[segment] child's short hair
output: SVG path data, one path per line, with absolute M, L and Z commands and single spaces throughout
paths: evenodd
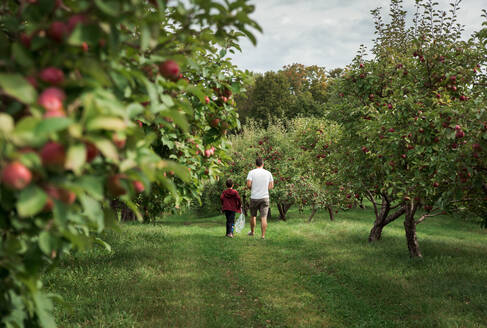
M 227 179 L 226 182 L 226 186 L 229 188 L 233 186 L 234 184 L 232 180 L 233 179 Z

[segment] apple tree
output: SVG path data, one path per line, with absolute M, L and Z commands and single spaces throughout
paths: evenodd
M 363 152 L 362 160 L 351 163 L 363 167 L 371 167 L 381 183 L 374 186 L 379 194 L 393 195 L 405 217 L 404 225 L 409 252 L 412 257 L 422 257 L 416 237 L 416 226 L 426 218 L 440 213 L 462 199 L 458 191 L 463 188 L 456 183 L 462 174 L 468 174 L 469 169 L 459 171 L 459 166 L 468 165 L 464 154 L 468 151 L 473 156 L 472 147 L 476 147 L 471 139 L 475 132 L 481 130 L 478 118 L 485 106 L 485 98 L 473 87 L 479 79 L 479 67 L 485 67 L 485 48 L 475 36 L 466 41 L 461 40 L 462 27 L 456 20 L 459 3 L 453 4 L 450 14 L 438 10 L 433 2 L 417 1 L 417 13 L 414 17 L 414 27 L 406 29 L 405 14 L 401 1 L 391 1 L 391 23 L 383 23 L 379 10 L 373 12 L 376 23 L 376 39 L 372 51 L 373 59 L 366 60 L 365 53 L 360 53 L 344 74 L 338 95 L 344 102 L 336 107 L 347 112 L 334 113 L 346 129 L 353 126 L 355 153 Z M 415 217 L 420 208 L 426 212 L 417 221 Z
M 207 104 L 213 88 L 220 88 L 219 97 L 228 97 L 227 91 L 237 91 L 239 78 L 233 79 L 232 72 L 206 68 L 209 62 L 236 48 L 239 37 L 245 36 L 256 42 L 250 29 L 260 29 L 248 16 L 254 9 L 245 1 L 207 1 L 171 2 L 159 0 L 74 1 L 46 0 L 19 1 L 5 0 L 0 3 L 0 157 L 0 325 L 10 327 L 54 327 L 51 298 L 42 292 L 41 274 L 54 265 L 65 250 L 84 248 L 96 242 L 108 247 L 98 235 L 117 221 L 109 201 L 117 198 L 141 217 L 135 201 L 138 194 L 150 195 L 152 186 L 170 193 L 177 204 L 184 204 L 186 187 L 179 187 L 183 182 L 197 184 L 208 163 L 198 152 L 221 152 L 223 129 L 215 129 L 208 121 L 207 112 L 218 112 L 231 128 L 237 125 L 231 106 Z M 186 159 L 179 162 L 173 157 L 182 152 Z
M 291 136 L 292 143 L 301 151 L 294 165 L 305 168 L 297 179 L 293 187 L 300 191 L 295 193 L 295 202 L 299 208 L 311 207 L 310 222 L 318 209 L 327 209 L 331 220 L 334 220 L 334 212 L 339 208 L 352 208 L 357 202 L 357 194 L 351 189 L 353 185 L 348 182 L 341 173 L 342 167 L 337 160 L 338 154 L 342 151 L 341 128 L 337 123 L 321 119 L 301 118 L 293 121 Z

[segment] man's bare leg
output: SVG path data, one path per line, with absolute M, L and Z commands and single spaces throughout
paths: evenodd
M 266 238 L 265 237 L 267 226 L 267 217 L 261 217 L 261 227 L 262 239 Z
M 251 233 L 253 236 L 255 232 L 256 222 L 256 218 L 254 215 L 250 220 Z

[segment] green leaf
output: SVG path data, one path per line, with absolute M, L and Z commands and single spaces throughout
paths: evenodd
M 46 328 L 56 328 L 55 320 L 53 314 L 52 316 L 53 306 L 51 300 L 45 295 L 39 292 L 35 292 L 33 297 L 35 305 L 35 310 L 40 322 L 41 327 Z
M 195 86 L 188 86 L 187 90 L 197 97 L 203 103 L 205 103 L 205 98 L 206 96 L 201 89 Z
M 96 146 L 105 157 L 112 160 L 112 161 L 117 162 L 119 161 L 119 157 L 118 150 L 116 147 L 110 140 L 106 139 L 96 138 L 98 139 L 92 139 L 92 140 Z
M 37 98 L 37 93 L 33 86 L 25 79 L 19 74 L 10 74 L 0 73 L 0 88 L 2 88 L 5 93 L 25 104 L 34 104 Z
M 14 127 L 14 122 L 13 118 L 9 115 L 4 113 L 0 113 L 0 133 L 7 135 L 13 131 Z
M 32 216 L 40 212 L 43 208 L 47 200 L 47 196 L 42 189 L 36 186 L 33 185 L 29 186 L 20 193 L 19 198 L 16 205 L 18 213 L 22 217 L 27 217 Z
M 86 148 L 84 144 L 76 144 L 78 145 L 73 145 L 69 147 L 67 154 L 66 165 L 67 168 L 72 169 L 78 176 L 81 172 L 81 167 L 85 164 L 86 160 Z
M 95 0 L 95 3 L 98 8 L 104 13 L 108 15 L 113 17 L 117 17 L 119 15 L 120 5 L 118 1 L 100 0 Z
M 47 255 L 51 257 L 52 251 L 59 249 L 59 240 L 54 236 L 50 233 L 46 231 L 42 231 L 39 236 L 39 241 L 38 239 L 39 246 L 42 252 Z
M 108 252 L 111 252 L 112 250 L 110 244 L 109 244 L 101 239 L 97 237 L 95 239 L 95 243 L 96 243 L 100 245 L 105 248 Z
M 125 121 L 121 119 L 116 117 L 96 117 L 88 122 L 86 126 L 87 130 L 91 131 L 96 130 L 107 130 L 120 131 L 125 129 L 126 127 Z
M 84 190 L 91 196 L 97 200 L 101 200 L 104 198 L 103 189 L 103 180 L 101 177 L 91 176 L 84 176 L 75 181 L 77 185 L 81 187 Z
M 186 166 L 184 166 L 176 162 L 172 161 L 166 161 L 161 161 L 160 165 L 159 166 L 162 170 L 166 172 L 173 171 L 179 178 L 185 182 L 189 182 L 191 177 Z
M 84 42 L 91 45 L 97 43 L 100 38 L 101 32 L 99 28 L 96 24 L 77 24 L 76 28 L 73 31 L 68 38 L 67 43 L 74 46 L 81 46 Z
M 45 135 L 47 136 L 51 134 L 56 132 L 61 131 L 69 127 L 73 122 L 70 118 L 62 117 L 55 117 L 51 118 L 47 118 L 42 120 L 37 126 L 35 130 L 35 134 L 38 135 Z
M 97 232 L 103 231 L 104 227 L 104 214 L 99 201 L 96 200 L 86 195 L 80 195 L 79 198 L 84 210 L 83 214 L 92 222 L 96 224 Z
M 13 132 L 12 137 L 15 143 L 22 145 L 26 145 L 35 146 L 44 144 L 47 139 L 44 135 L 40 136 L 35 133 L 40 120 L 34 117 L 27 117 L 18 122 Z
M 34 66 L 34 63 L 32 59 L 29 54 L 24 47 L 17 43 L 12 44 L 12 56 L 19 65 L 24 67 L 26 68 L 30 68 Z

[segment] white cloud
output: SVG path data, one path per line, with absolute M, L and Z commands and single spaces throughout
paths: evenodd
M 259 72 L 280 69 L 282 66 L 296 62 L 308 65 L 318 65 L 331 69 L 337 67 L 342 67 L 350 63 L 362 43 L 369 46 L 374 36 L 374 24 L 369 11 L 380 6 L 386 14 L 389 4 L 388 0 L 280 0 L 260 0 L 254 2 L 257 11 L 251 16 L 264 28 L 264 34 L 256 34 L 258 43 L 256 48 L 248 41 L 242 41 L 243 52 L 234 56 L 234 63 L 241 68 Z M 481 27 L 481 9 L 487 7 L 483 0 L 465 0 L 462 4 L 462 8 L 459 14 L 459 22 L 466 25 L 466 35 Z M 405 0 L 405 7 L 409 10 L 413 8 L 414 0 Z M 448 0 L 439 0 L 442 9 L 448 9 Z

